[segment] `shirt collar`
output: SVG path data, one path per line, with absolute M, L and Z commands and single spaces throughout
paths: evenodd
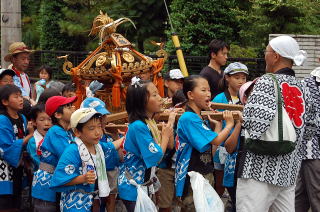
M 275 72 L 274 74 L 280 74 L 287 75 L 295 77 L 295 71 L 294 73 L 293 69 L 286 67 L 287 68 L 283 68 Z
M 12 65 L 12 70 L 17 74 L 15 75 L 20 76 L 20 71 L 13 66 Z

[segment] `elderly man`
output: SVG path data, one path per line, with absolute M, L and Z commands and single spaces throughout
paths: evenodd
M 306 58 L 306 53 L 300 50 L 296 40 L 288 36 L 280 36 L 271 40 L 265 50 L 266 72 L 274 75 L 267 74 L 262 76 L 256 83 L 245 107 L 244 112 L 244 125 L 246 137 L 245 146 L 245 150 L 240 157 L 237 190 L 236 206 L 238 211 L 243 212 L 272 211 L 291 212 L 295 210 L 294 202 L 295 196 L 295 184 L 300 166 L 301 161 L 299 151 L 301 144 L 301 140 L 304 130 L 304 116 L 306 109 L 301 82 L 295 78 L 295 73 L 292 69 L 293 64 L 302 65 Z M 290 144 L 290 148 L 286 148 L 284 152 L 274 149 L 260 153 L 248 146 L 250 140 L 258 141 L 257 145 L 274 145 L 274 143 L 268 143 L 263 140 L 269 136 L 275 135 L 277 143 L 281 140 L 279 130 L 283 131 L 283 138 L 293 138 Z M 278 110 L 277 100 L 278 96 L 283 104 L 284 111 L 280 114 Z M 283 117 L 283 127 L 278 128 L 278 117 Z M 289 130 L 291 125 L 291 134 L 284 130 L 286 126 Z
M 30 100 L 31 92 L 32 89 L 28 75 L 24 72 L 28 69 L 30 61 L 29 57 L 30 55 L 33 51 L 28 49 L 28 47 L 22 42 L 14 42 L 9 46 L 9 50 L 8 54 L 4 57 L 4 60 L 12 63 L 12 69 L 15 73 L 16 74 L 13 78 L 14 82 L 14 84 L 20 88 L 22 92 L 22 94 L 26 99 Z

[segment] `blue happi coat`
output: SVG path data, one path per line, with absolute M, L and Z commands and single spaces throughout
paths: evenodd
M 235 177 L 236 160 L 238 153 L 238 152 L 240 145 L 240 136 L 239 134 L 238 143 L 234 152 L 230 154 L 228 153 L 226 157 L 224 169 L 223 184 L 223 186 L 228 187 L 233 187 L 235 182 L 234 183 Z M 231 99 L 230 102 L 226 96 L 226 92 L 223 92 L 219 94 L 211 101 L 217 103 L 230 104 L 234 104 Z M 219 148 L 218 148 L 214 156 L 214 162 L 219 163 L 220 163 L 219 154 Z M 230 131 L 229 135 L 231 135 L 234 129 L 234 128 Z M 223 129 L 225 126 L 225 121 L 223 121 Z M 224 146 L 224 141 L 223 143 L 219 146 Z M 223 110 L 218 110 L 221 111 L 225 111 Z
M 107 171 L 111 171 L 113 170 L 120 165 L 120 159 L 119 159 L 117 164 L 116 165 L 112 163 L 112 159 L 106 158 L 106 167 Z M 112 144 L 114 141 L 111 135 L 105 134 L 104 134 L 100 140 L 100 143 L 107 143 Z M 104 156 L 106 157 L 114 157 L 113 154 L 108 154 L 106 155 Z M 116 156 L 119 158 L 119 155 Z
M 80 212 L 91 211 L 93 200 L 94 184 L 81 184 L 69 186 L 64 186 L 78 176 L 82 175 L 82 161 L 79 152 L 77 144 L 73 143 L 65 150 L 61 157 L 53 175 L 50 186 L 54 191 L 61 192 L 60 210 L 64 212 L 70 212 L 75 211 Z M 112 163 L 114 166 L 119 163 L 119 158 L 118 153 L 114 146 L 111 142 L 103 143 L 105 142 L 99 142 L 104 152 L 105 156 L 105 160 L 111 167 Z
M 129 182 L 125 174 L 127 170 L 129 173 L 138 184 L 144 183 L 145 177 L 145 173 L 147 169 L 157 165 L 160 161 L 163 155 L 161 147 L 155 142 L 153 138 L 150 130 L 146 124 L 140 120 L 137 120 L 129 124 L 124 144 L 124 149 L 126 153 L 124 157 L 124 161 L 120 168 L 118 180 L 118 189 L 121 200 L 122 199 L 130 201 L 136 201 L 137 197 L 137 188 Z
M 180 118 L 178 122 L 178 126 L 177 131 L 179 138 L 179 146 L 177 152 L 175 176 L 176 196 L 181 197 L 183 193 L 185 182 L 193 147 L 197 150 L 202 153 L 211 148 L 211 142 L 217 137 L 217 133 L 208 128 L 201 118 L 197 114 L 193 112 L 185 112 Z
M 0 195 L 9 195 L 13 194 L 13 177 L 12 179 L 13 171 L 13 167 L 18 167 L 21 159 L 23 148 L 23 139 L 17 139 L 15 134 L 15 130 L 9 118 L 5 115 L 0 115 L 0 138 L 1 136 L 0 143 Z M 25 132 L 27 131 L 26 126 L 27 126 L 27 122 L 26 118 L 22 115 L 24 128 Z
M 48 131 L 40 148 L 42 152 L 42 154 L 40 158 L 40 162 L 43 162 L 51 165 L 54 167 L 56 167 L 61 156 L 63 152 L 70 144 L 74 138 L 71 132 L 67 131 L 60 126 L 54 125 Z M 43 200 L 52 202 L 56 202 L 56 192 L 51 189 L 50 188 L 51 179 L 53 174 L 40 169 L 34 173 L 32 188 L 32 197 Z

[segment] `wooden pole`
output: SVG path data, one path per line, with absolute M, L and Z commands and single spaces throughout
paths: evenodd
M 244 106 L 242 105 L 227 104 L 219 103 L 212 103 L 211 108 L 214 109 L 222 109 L 234 111 L 243 111 Z M 126 111 L 121 112 L 112 114 L 111 114 L 107 116 L 107 120 L 108 122 L 112 122 L 128 118 L 128 115 Z M 214 115 L 212 116 L 217 118 L 217 120 L 222 120 L 222 118 L 220 118 L 222 113 L 217 113 L 221 115 Z M 165 115 L 160 115 L 160 119 L 164 119 L 163 120 L 167 119 L 167 116 Z M 211 111 L 204 111 L 201 113 L 207 115 L 208 112 L 211 113 L 212 113 Z M 237 117 L 236 120 L 239 117 L 236 115 L 233 116 Z M 163 112 L 162 114 L 164 114 Z
M 201 115 L 206 119 L 208 115 L 212 116 L 210 117 L 216 120 L 223 120 L 223 117 L 222 112 L 203 111 L 202 110 Z M 108 131 L 113 131 L 118 129 L 122 131 L 124 131 L 127 129 L 128 125 L 129 124 L 113 124 L 111 125 L 106 125 L 105 128 Z M 159 117 L 158 121 L 167 121 L 169 116 L 169 114 L 167 113 L 161 113 Z M 233 118 L 236 120 L 240 119 L 238 113 L 234 112 L 233 113 Z M 125 115 L 123 112 L 122 114 L 117 116 L 114 116 L 110 119 L 114 120 L 118 120 L 120 119 L 115 119 L 113 118 L 118 118 L 122 116 L 123 118 Z M 177 115 L 176 119 L 178 120 L 182 114 L 183 113 L 181 113 Z M 158 128 L 160 129 L 162 128 L 162 124 L 157 124 Z
M 128 117 L 128 115 L 126 111 L 122 112 L 116 113 L 108 115 L 107 116 L 107 122 L 111 122 L 116 121 L 123 119 L 127 119 Z
M 221 109 L 233 111 L 243 111 L 244 107 L 243 105 L 231 104 L 216 103 L 212 103 L 211 106 L 211 108 L 217 110 L 217 109 Z
M 209 114 L 211 118 L 217 120 L 223 120 L 223 116 L 222 112 L 205 111 L 201 111 L 201 115 L 205 120 Z M 159 117 L 158 121 L 167 121 L 169 117 L 169 114 L 167 113 L 161 113 Z M 239 116 L 237 112 L 232 112 L 233 118 L 236 120 L 240 119 L 239 118 Z M 179 119 L 182 114 L 181 112 L 179 115 L 178 113 L 176 119 Z

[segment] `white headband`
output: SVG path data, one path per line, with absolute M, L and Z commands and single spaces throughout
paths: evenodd
M 283 57 L 286 58 L 290 59 L 294 61 L 295 65 L 300 66 L 305 62 L 307 58 L 307 54 L 304 50 L 300 50 L 299 45 L 296 40 L 289 36 L 285 35 L 274 38 L 269 43 L 269 44 L 275 52 L 276 52 Z
M 317 68 L 313 70 L 310 74 L 311 75 L 315 77 L 316 77 L 316 81 L 319 82 L 320 82 L 320 67 L 317 67 Z

